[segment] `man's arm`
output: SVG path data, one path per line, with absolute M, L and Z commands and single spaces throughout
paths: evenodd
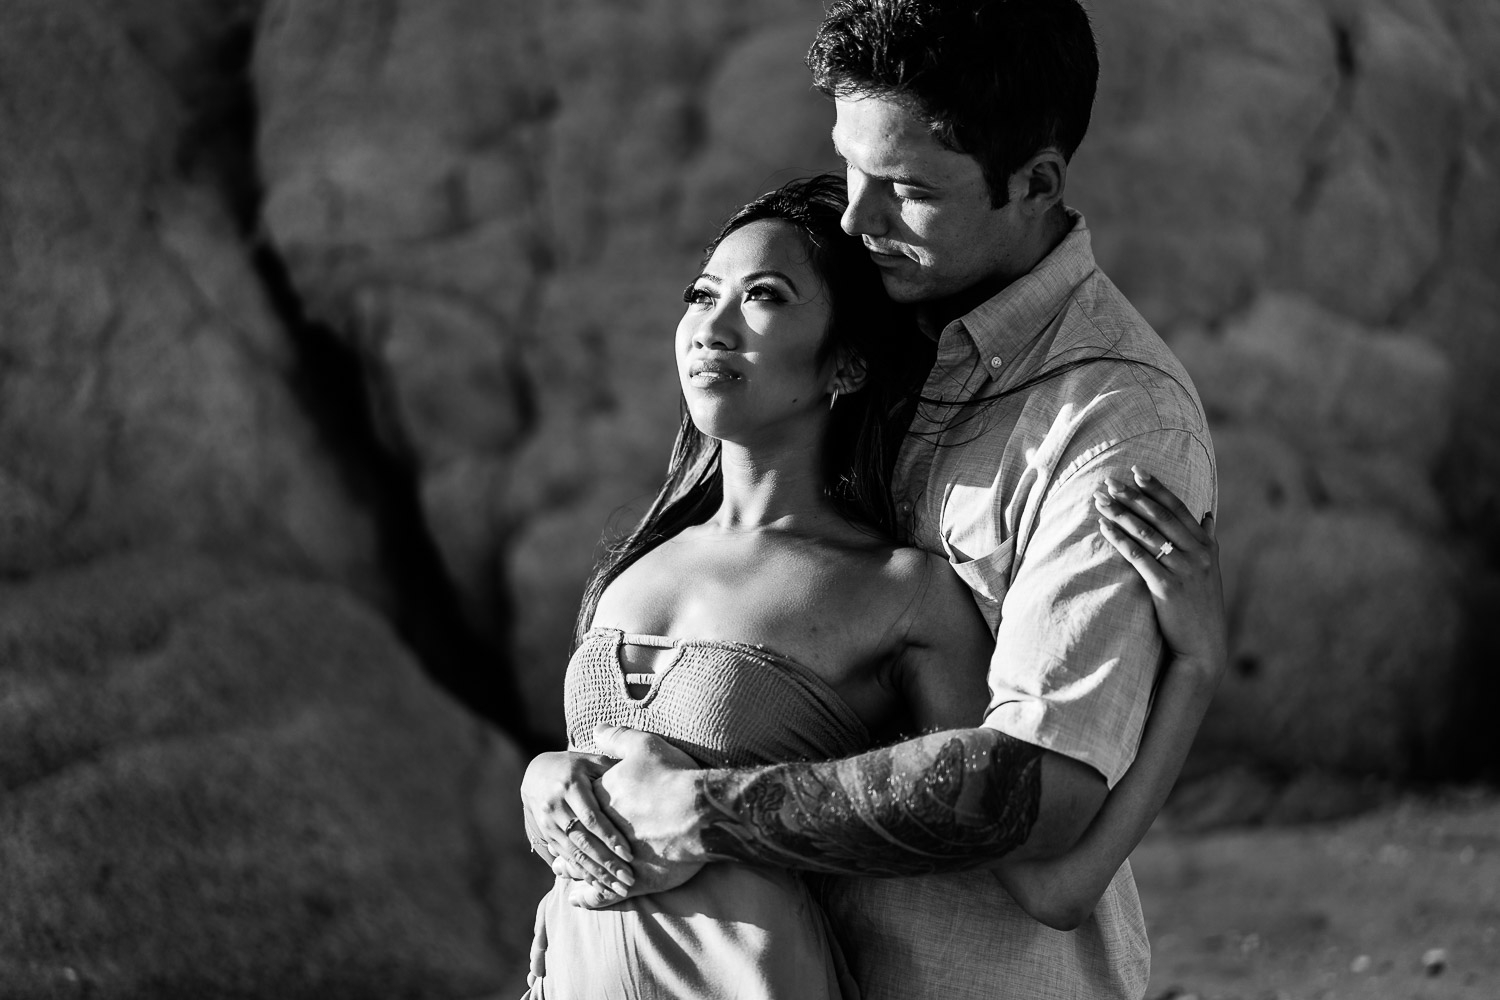
M 697 781 L 695 809 L 703 818 L 699 837 L 704 858 L 759 862 L 820 872 L 895 876 L 957 871 L 991 864 L 1025 846 L 1028 853 L 1051 854 L 1066 850 L 1084 829 L 1105 792 L 1102 778 L 1059 756 L 990 729 L 966 729 L 929 734 L 845 760 L 825 763 L 782 765 L 754 771 L 708 771 Z
M 1084 831 L 1106 793 L 1103 778 L 1084 765 L 989 729 L 961 729 L 929 734 L 839 761 L 789 763 L 754 769 L 698 771 L 665 758 L 649 734 L 619 729 L 600 731 L 600 750 L 623 759 L 598 781 L 602 803 L 619 816 L 628 836 L 666 866 L 730 859 L 819 872 L 898 876 L 957 871 L 984 866 L 1021 849 L 1019 856 L 1049 856 L 1068 849 Z M 649 880 L 631 893 L 658 891 L 677 882 L 669 878 Z

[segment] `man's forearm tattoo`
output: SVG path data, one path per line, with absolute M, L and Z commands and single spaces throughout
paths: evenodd
M 700 806 L 710 816 L 702 833 L 703 847 L 713 859 L 758 862 L 818 872 L 897 876 L 964 870 L 997 858 L 1025 841 L 1037 819 L 1041 789 L 1041 749 L 988 729 L 938 732 L 840 761 L 787 764 L 752 770 L 709 772 L 699 785 Z

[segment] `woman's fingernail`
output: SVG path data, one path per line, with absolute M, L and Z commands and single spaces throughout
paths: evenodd
M 636 880 L 632 872 L 626 870 L 615 873 L 618 880 L 627 886 L 634 885 Z
M 624 899 L 628 894 L 628 888 L 624 885 L 617 882 L 611 884 L 610 888 L 619 899 Z
M 1094 498 L 1096 505 L 1102 508 L 1108 508 L 1113 505 L 1114 501 L 1107 495 L 1099 490 L 1094 493 Z
M 1137 466 L 1132 466 L 1132 471 L 1137 482 L 1144 486 L 1152 481 L 1152 476 L 1148 473 L 1142 470 Z
M 633 853 L 628 844 L 618 841 L 614 843 L 614 851 L 621 859 L 628 863 L 633 862 Z

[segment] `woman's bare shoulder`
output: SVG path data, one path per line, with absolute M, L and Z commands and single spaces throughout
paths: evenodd
M 967 590 L 958 579 L 944 557 L 916 547 L 888 543 L 877 550 L 872 548 L 866 555 L 857 571 L 860 589 L 870 594 L 871 603 L 885 606 L 882 614 L 898 613 L 917 619 L 929 619 L 935 608 L 956 601 L 968 601 Z
M 940 639 L 949 631 L 956 629 L 979 635 L 988 633 L 970 590 L 943 555 L 913 547 L 902 547 L 892 551 L 888 564 L 887 585 L 904 596 L 911 620 L 908 637 L 922 642 Z
M 940 586 L 949 578 L 957 579 L 944 556 L 916 547 L 890 544 L 883 554 L 883 572 L 885 584 L 906 587 L 927 587 L 936 584 Z

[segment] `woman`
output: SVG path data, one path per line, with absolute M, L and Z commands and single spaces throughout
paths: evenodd
M 973 726 L 988 696 L 984 673 L 993 641 L 967 590 L 940 556 L 897 545 L 887 480 L 904 406 L 925 370 L 919 339 L 885 298 L 876 271 L 859 243 L 841 233 L 842 182 L 828 176 L 790 184 L 742 208 L 708 247 L 704 270 L 689 287 L 675 346 L 686 411 L 666 483 L 639 527 L 601 563 L 586 592 L 565 694 L 571 746 L 588 753 L 596 723 L 626 725 L 663 734 L 705 766 L 743 766 L 802 758 L 846 756 L 904 732 Z M 717 863 L 676 889 L 596 911 L 569 906 L 565 879 L 545 899 L 538 918 L 548 946 L 547 975 L 536 991 L 547 998 L 692 996 L 839 997 L 839 969 L 821 914 L 796 873 Z M 1193 654 L 1167 673 L 1159 711 L 1140 758 L 1075 852 L 1062 860 L 1011 865 L 1000 874 L 1018 900 L 1041 919 L 1066 920 L 1088 909 L 1154 814 L 1179 765 L 1221 663 L 1222 628 L 1202 579 L 1186 590 L 1134 540 L 1170 531 L 1184 551 L 1212 554 L 1212 541 L 1166 492 L 1146 480 L 1101 510 L 1121 528 L 1100 529 L 1147 576 L 1173 648 Z M 587 779 L 607 762 L 563 754 L 538 757 L 522 786 L 533 843 L 573 858 L 577 871 L 623 896 L 631 873 L 605 843 L 624 844 L 598 817 Z M 586 852 L 573 851 L 579 823 L 588 828 Z

